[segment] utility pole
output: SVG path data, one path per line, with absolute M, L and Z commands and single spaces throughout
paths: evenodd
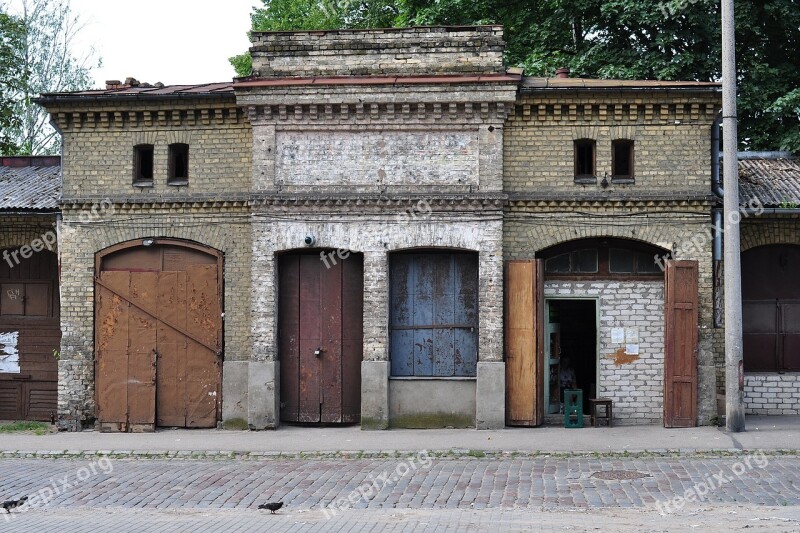
M 723 155 L 724 191 L 724 252 L 725 350 L 726 402 L 726 429 L 731 432 L 745 431 L 745 422 L 743 388 L 743 358 L 740 249 L 740 221 L 738 183 L 738 147 L 736 94 L 737 84 L 735 48 L 734 0 L 722 0 L 722 71 L 723 93 Z

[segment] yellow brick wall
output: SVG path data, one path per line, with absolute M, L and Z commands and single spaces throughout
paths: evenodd
M 510 193 L 558 194 L 587 193 L 609 194 L 618 191 L 630 194 L 688 192 L 700 194 L 708 193 L 710 176 L 710 132 L 718 107 L 717 96 L 644 95 L 638 94 L 570 93 L 563 95 L 545 94 L 522 95 L 505 125 L 504 142 L 504 189 Z M 635 142 L 634 185 L 611 185 L 605 190 L 599 184 L 606 173 L 611 181 L 611 144 L 613 139 L 629 139 Z M 573 141 L 584 138 L 594 139 L 596 143 L 596 165 L 597 185 L 575 185 Z

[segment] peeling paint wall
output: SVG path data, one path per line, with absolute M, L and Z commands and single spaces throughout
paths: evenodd
M 610 281 L 561 282 L 551 281 L 545 282 L 545 297 L 576 298 L 597 298 L 599 302 L 599 382 L 597 386 L 597 396 L 611 398 L 613 402 L 614 423 L 647 424 L 658 424 L 662 422 L 663 412 L 664 340 L 664 281 Z M 612 328 L 635 328 L 638 332 L 639 355 L 625 354 L 625 344 L 612 342 Z
M 19 332 L 10 332 L 8 333 L 0 333 L 0 372 L 5 373 L 20 373 L 20 366 L 18 348 L 17 350 Z

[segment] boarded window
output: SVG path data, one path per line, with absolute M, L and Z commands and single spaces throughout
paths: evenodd
M 575 180 L 586 179 L 595 179 L 595 141 L 590 139 L 582 139 L 574 141 L 574 150 Z
M 133 186 L 147 187 L 153 185 L 154 146 L 150 144 L 142 144 L 134 146 L 134 171 Z
M 189 144 L 176 143 L 169 145 L 168 183 L 168 185 L 179 186 L 188 185 L 189 181 L 188 171 L 189 155 Z
M 612 142 L 612 159 L 613 179 L 632 179 L 634 176 L 633 172 L 634 142 L 630 140 L 616 140 Z
M 391 289 L 390 302 L 390 351 L 392 376 L 444 377 L 475 377 L 478 349 L 478 259 L 475 253 L 399 253 L 392 256 L 390 264 Z
M 0 316 L 37 317 L 47 317 L 52 316 L 52 282 L 41 282 L 13 283 L 0 283 Z

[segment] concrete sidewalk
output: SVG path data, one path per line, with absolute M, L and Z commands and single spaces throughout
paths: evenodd
M 357 426 L 345 427 L 308 427 L 284 426 L 274 431 L 245 431 L 166 429 L 151 433 L 101 433 L 93 431 L 51 434 L 40 436 L 29 434 L 0 434 L 0 451 L 43 455 L 47 452 L 78 452 L 113 451 L 118 454 L 181 452 L 225 452 L 271 454 L 323 453 L 328 452 L 410 452 L 417 451 L 478 450 L 486 452 L 561 453 L 595 452 L 600 453 L 621 453 L 678 451 L 682 453 L 729 452 L 753 450 L 800 452 L 800 417 L 762 417 L 748 416 L 746 433 L 731 434 L 718 427 L 703 427 L 683 429 L 665 429 L 659 426 L 626 426 L 607 428 L 568 429 L 557 427 L 519 428 L 485 431 L 454 429 L 363 431 Z

